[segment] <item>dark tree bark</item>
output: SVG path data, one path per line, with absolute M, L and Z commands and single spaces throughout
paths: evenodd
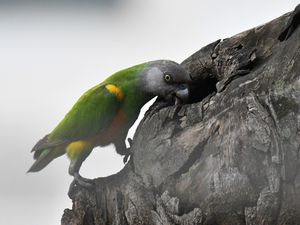
M 135 135 L 132 148 L 133 153 L 129 162 L 121 172 L 109 177 L 96 179 L 96 190 L 89 191 L 77 186 L 73 187 L 69 194 L 73 202 L 73 209 L 65 209 L 61 224 L 102 225 L 106 224 L 121 225 L 134 225 L 138 224 L 153 225 L 197 225 L 258 224 L 283 225 L 300 224 L 300 105 L 300 28 L 295 30 L 287 41 L 280 42 L 278 38 L 289 18 L 290 13 L 266 24 L 221 41 L 217 41 L 201 49 L 182 63 L 195 80 L 192 89 L 192 103 L 181 106 L 160 107 L 159 101 L 151 107 L 140 124 Z

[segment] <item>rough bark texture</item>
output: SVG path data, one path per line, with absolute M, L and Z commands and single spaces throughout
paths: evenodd
M 193 225 L 266 224 L 300 224 L 300 95 L 300 28 L 286 41 L 280 42 L 277 38 L 288 20 L 289 13 L 266 24 L 221 41 L 217 41 L 201 49 L 182 63 L 194 79 L 195 83 L 192 88 L 193 102 L 181 107 L 176 106 L 160 107 L 160 103 L 155 103 L 148 111 L 136 132 L 132 148 L 133 154 L 130 161 L 120 173 L 106 178 L 96 179 L 97 186 L 95 191 L 88 191 L 75 185 L 69 194 L 73 202 L 73 209 L 65 209 L 61 224 L 102 225 L 106 224 L 121 225 L 174 225 Z

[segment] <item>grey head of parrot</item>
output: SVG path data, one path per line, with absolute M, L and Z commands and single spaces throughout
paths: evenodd
M 187 84 L 191 82 L 191 78 L 181 65 L 175 62 L 167 60 L 158 60 L 156 61 L 149 62 L 148 66 L 142 71 L 142 75 L 139 84 L 140 88 L 149 95 L 156 96 L 163 98 L 168 101 L 173 101 L 177 105 L 183 103 L 187 101 L 189 97 L 189 88 Z

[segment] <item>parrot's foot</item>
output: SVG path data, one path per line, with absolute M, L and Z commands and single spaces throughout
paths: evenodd
M 130 150 L 133 143 L 133 140 L 130 138 L 127 139 L 129 144 L 129 148 L 127 148 L 127 150 L 123 159 L 123 163 L 126 164 L 126 162 L 127 162 L 129 157 L 131 154 L 131 150 Z
M 87 189 L 91 189 L 95 187 L 95 183 L 94 180 L 82 177 L 78 172 L 75 172 L 73 176 L 74 176 L 74 179 L 75 183 Z

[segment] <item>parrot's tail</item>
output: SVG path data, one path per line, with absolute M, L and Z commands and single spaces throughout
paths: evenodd
M 41 170 L 45 167 L 54 159 L 64 154 L 57 148 L 53 148 L 55 149 L 44 149 L 39 155 L 34 163 L 27 172 L 36 172 Z
M 64 150 L 66 141 L 59 140 L 49 141 L 48 138 L 49 135 L 46 135 L 45 137 L 38 141 L 31 151 L 32 152 L 34 152 L 34 159 L 36 160 L 29 170 L 26 172 L 35 172 L 39 171 L 49 164 L 52 160 L 64 154 L 65 152 Z

